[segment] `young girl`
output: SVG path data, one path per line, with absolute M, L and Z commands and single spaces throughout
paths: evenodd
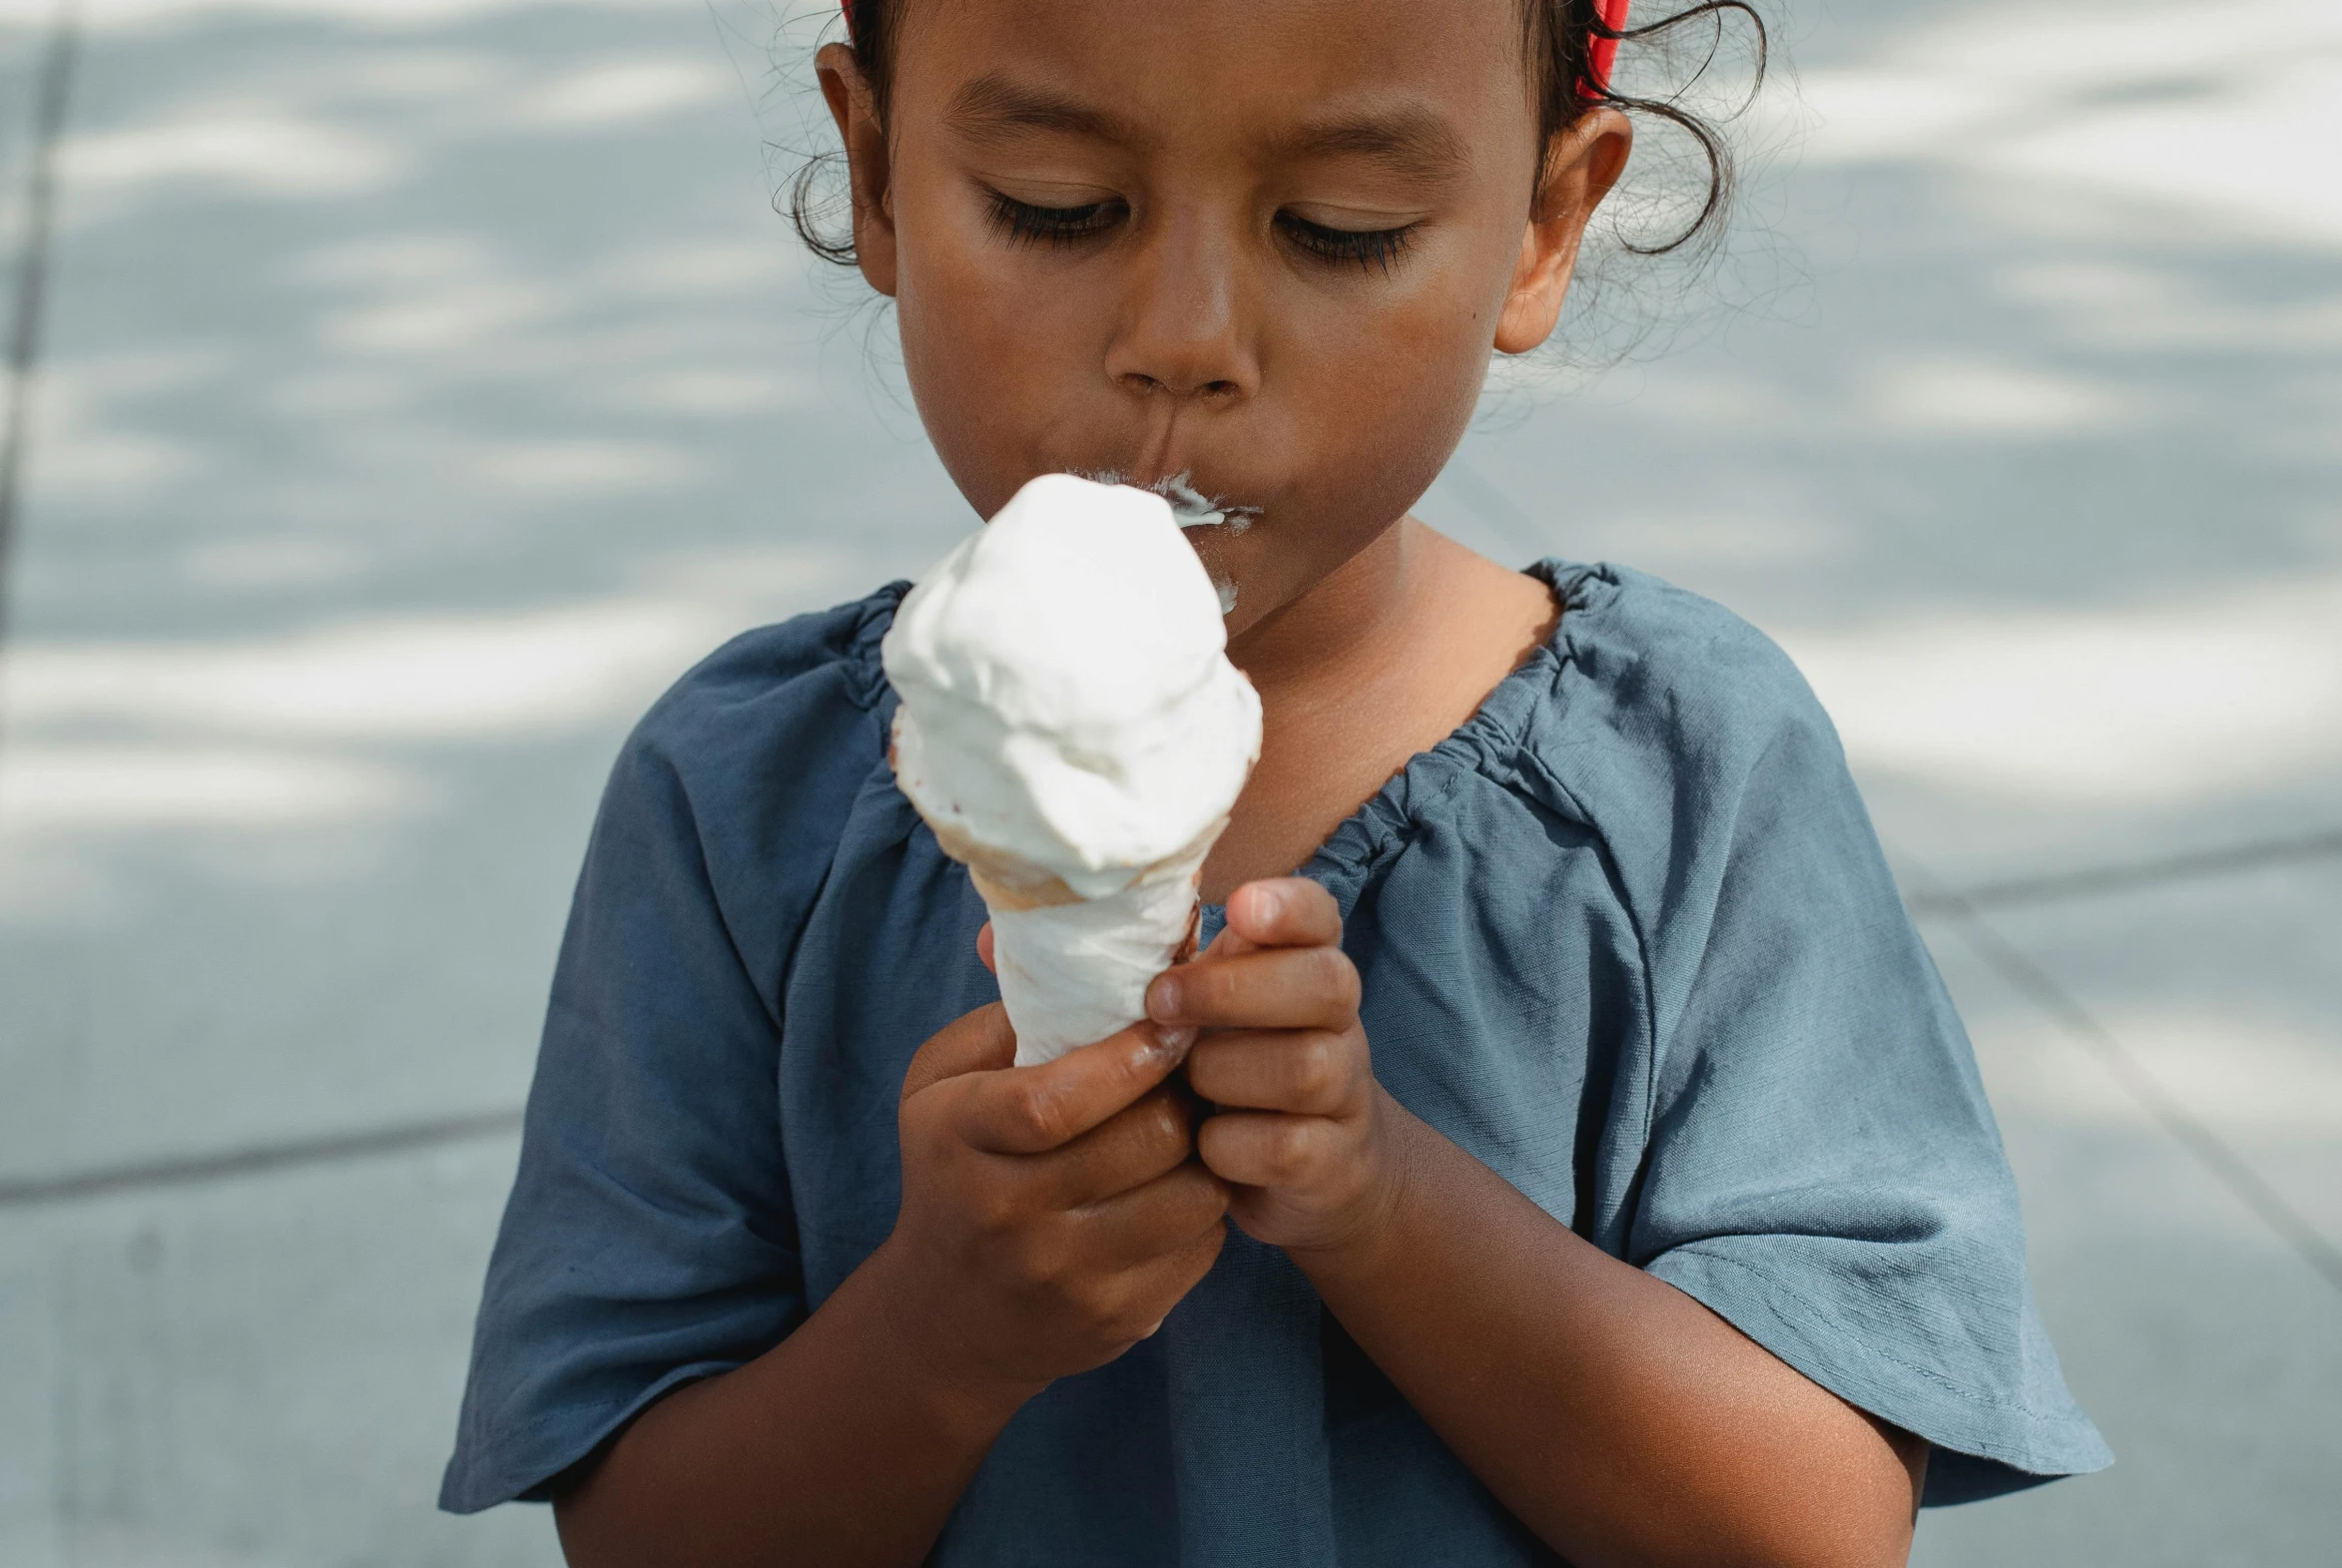
M 1267 716 L 1263 756 L 1204 873 L 1206 953 L 1155 982 L 1147 1022 L 1044 1066 L 1019 1069 L 981 948 L 982 904 L 892 784 L 878 645 L 903 588 L 735 640 L 656 706 L 620 759 L 591 842 L 553 994 L 516 1186 L 490 1271 L 446 1507 L 550 1496 L 572 1562 L 606 1564 L 1879 1564 L 1903 1561 L 1920 1500 L 1962 1501 L 2105 1463 L 2030 1307 L 2015 1192 L 1960 1024 L 1900 903 L 1826 718 L 1780 652 L 1718 606 L 1614 567 L 1492 565 L 1408 515 L 1460 441 L 1493 352 L 1528 352 L 1552 332 L 1587 221 L 1627 162 L 1631 126 L 1599 75 L 1613 27 L 1585 0 L 860 0 L 818 67 L 851 162 L 854 260 L 897 308 L 905 365 L 928 434 L 977 515 L 1051 470 L 1186 480 L 1255 517 L 1189 537 L 1234 600 L 1226 630 Z

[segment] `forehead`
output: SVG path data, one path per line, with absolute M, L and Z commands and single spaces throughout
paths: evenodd
M 1450 140 L 1461 155 L 1485 136 L 1515 139 L 1523 122 L 1534 123 L 1518 0 L 908 0 L 899 8 L 890 99 L 898 134 L 905 118 L 934 117 L 973 137 L 1055 129 L 1136 145 L 1229 141 L 1306 144 L 1313 132 L 1367 123 L 1414 128 L 1417 148 Z M 1373 146 L 1329 149 L 1376 153 Z

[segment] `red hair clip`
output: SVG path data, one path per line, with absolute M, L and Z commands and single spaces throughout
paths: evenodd
M 1591 39 L 1588 52 L 1589 84 L 1584 96 L 1591 98 L 1607 87 L 1619 39 L 1597 35 Z M 1597 16 L 1603 25 L 1613 32 L 1623 31 L 1631 0 L 1594 0 Z M 850 43 L 854 36 L 854 0 L 840 0 Z
M 1588 53 L 1589 80 L 1585 96 L 1591 99 L 1607 88 L 1619 40 L 1615 38 L 1596 35 L 1590 41 Z M 1597 17 L 1611 32 L 1623 32 L 1626 23 L 1630 0 L 1596 0 Z

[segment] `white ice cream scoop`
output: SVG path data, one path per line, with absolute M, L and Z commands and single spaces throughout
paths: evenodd
M 881 648 L 885 671 L 899 698 L 891 753 L 899 785 L 950 855 L 966 863 L 993 916 L 995 961 L 1023 1065 L 1092 1042 L 1144 1016 L 1143 992 L 1191 930 L 1199 870 L 1260 752 L 1260 706 L 1250 683 L 1227 661 L 1219 595 L 1161 495 L 1056 473 L 1030 481 L 986 526 L 957 547 L 905 597 Z

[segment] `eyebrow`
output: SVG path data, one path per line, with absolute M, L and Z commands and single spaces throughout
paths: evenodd
M 1446 180 L 1462 172 L 1466 162 L 1462 143 L 1445 119 L 1428 108 L 1413 107 L 1306 127 L 1280 142 L 1280 151 L 1290 158 L 1357 158 L 1404 177 L 1428 181 Z
M 1033 131 L 1068 134 L 1102 142 L 1126 142 L 1131 140 L 1127 127 L 1106 111 L 1052 91 L 1019 85 L 993 73 L 965 83 L 953 96 L 946 111 L 946 121 L 962 134 L 982 142 Z
M 1411 106 L 1306 126 L 1276 141 L 1275 154 L 1284 159 L 1359 159 L 1406 178 L 1425 181 L 1449 180 L 1462 172 L 1467 162 L 1462 142 L 1445 118 L 1428 108 Z M 1052 90 L 1019 84 L 994 73 L 969 81 L 952 96 L 945 119 L 959 133 L 982 143 L 1030 132 L 1051 133 L 1128 146 L 1143 140 L 1125 121 L 1106 110 Z

